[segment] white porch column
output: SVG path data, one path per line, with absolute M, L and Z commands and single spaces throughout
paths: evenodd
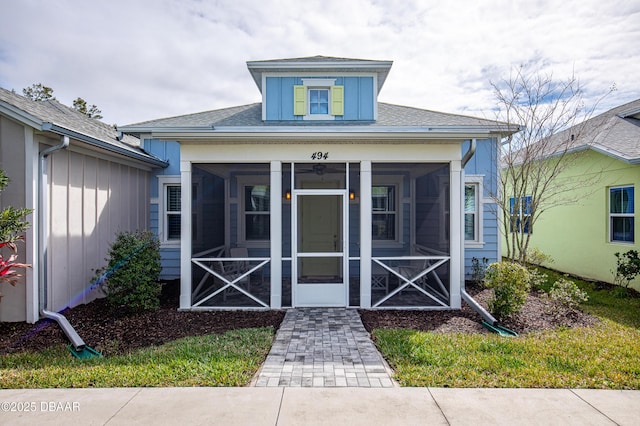
M 271 279 L 270 284 L 271 288 L 270 307 L 276 309 L 281 308 L 282 300 L 282 165 L 280 161 L 272 161 L 270 165 L 270 253 L 271 261 L 270 265 L 271 275 Z
M 181 161 L 180 165 L 181 179 L 181 253 L 180 257 L 181 273 L 180 309 L 187 309 L 191 308 L 192 302 L 192 267 L 191 263 L 192 247 L 192 226 L 191 222 L 192 214 L 191 209 L 192 199 L 192 180 L 191 163 L 188 161 Z
M 462 197 L 464 197 L 461 161 L 456 160 L 451 162 L 450 175 L 450 252 L 451 259 L 450 262 L 450 302 L 452 308 L 461 308 L 461 301 L 460 290 L 462 283 L 461 270 L 464 264 L 463 237 L 464 239 L 462 208 Z
M 371 195 L 372 179 L 372 166 L 371 161 L 362 161 L 360 165 L 360 306 L 363 308 L 371 308 L 371 285 L 372 229 L 372 199 Z

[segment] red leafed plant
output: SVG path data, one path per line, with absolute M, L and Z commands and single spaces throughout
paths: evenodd
M 14 262 L 19 257 L 15 254 L 10 255 L 8 259 L 5 260 L 4 256 L 0 253 L 0 281 L 10 283 L 11 285 L 15 285 L 17 280 L 21 275 L 17 273 L 16 268 L 25 268 L 30 267 L 30 265 L 21 263 Z M 0 243 L 0 248 L 7 246 L 10 246 L 10 243 Z
M 16 269 L 30 267 L 30 265 L 16 262 L 17 256 L 16 252 L 17 248 L 15 242 L 25 240 L 21 234 L 29 227 L 29 223 L 25 221 L 25 217 L 32 211 L 32 209 L 8 207 L 0 212 L 0 251 L 4 248 L 10 249 L 12 253 L 6 259 L 4 254 L 0 252 L 0 284 L 6 282 L 15 286 L 21 275 L 17 273 Z M 0 192 L 8 185 L 9 180 L 4 171 L 0 169 Z M 2 293 L 0 293 L 0 301 L 2 297 Z
M 30 266 L 32 265 L 16 262 L 18 255 L 14 253 L 10 255 L 7 260 L 0 252 L 0 282 L 6 282 L 14 286 L 15 286 L 18 280 L 22 275 L 17 273 L 17 269 L 32 267 Z M 16 249 L 15 244 L 8 242 L 0 242 L 0 248 L 6 247 L 11 248 L 14 252 Z M 3 296 L 3 295 L 0 291 L 0 302 Z

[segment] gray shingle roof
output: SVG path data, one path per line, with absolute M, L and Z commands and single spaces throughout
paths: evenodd
M 374 129 L 384 127 L 452 127 L 498 127 L 495 121 L 460 115 L 451 114 L 415 108 L 384 103 L 378 103 L 378 120 L 362 122 L 340 121 L 321 122 L 311 121 L 262 121 L 262 103 L 252 104 L 197 113 L 142 122 L 128 125 L 121 128 L 134 133 L 136 128 L 153 129 L 161 130 L 165 128 L 197 128 L 246 127 L 265 128 L 275 126 L 293 126 L 308 127 L 328 125 L 345 127 L 350 126 L 366 127 Z
M 253 61 L 248 61 L 247 66 L 254 80 L 260 91 L 262 91 L 262 85 L 263 81 L 262 76 L 264 72 L 287 72 L 295 69 L 298 72 L 312 72 L 316 73 L 323 72 L 331 73 L 336 72 L 367 72 L 376 74 L 378 91 L 380 91 L 388 75 L 393 62 L 385 60 L 368 60 L 347 58 L 320 56 Z
M 140 148 L 139 138 L 129 135 L 124 135 L 121 141 L 117 139 L 118 131 L 112 126 L 98 120 L 90 118 L 54 100 L 37 102 L 0 87 L 0 111 L 2 107 L 7 111 L 11 111 L 24 122 L 41 129 L 44 123 L 50 123 L 54 125 L 86 137 L 90 140 L 95 140 L 108 148 L 112 147 L 114 151 L 128 152 L 143 161 L 147 160 L 156 163 L 160 160 Z
M 573 149 L 579 149 L 590 148 L 602 152 L 615 158 L 630 162 L 640 162 L 640 99 L 614 108 L 566 130 L 557 135 L 558 140 L 566 140 L 575 134 L 575 144 Z
M 285 58 L 281 59 L 263 60 L 252 61 L 248 62 L 257 64 L 264 63 L 262 64 L 291 62 L 292 63 L 324 63 L 326 62 L 343 63 L 361 62 L 366 63 L 376 63 L 381 61 L 376 60 L 360 59 L 350 58 L 336 57 L 317 55 L 315 56 L 304 57 L 294 58 Z

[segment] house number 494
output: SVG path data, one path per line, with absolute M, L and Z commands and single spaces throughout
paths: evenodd
M 322 152 L 318 151 L 320 152 L 313 152 L 311 155 L 311 159 L 314 160 L 327 160 L 329 155 L 329 153 L 327 152 Z

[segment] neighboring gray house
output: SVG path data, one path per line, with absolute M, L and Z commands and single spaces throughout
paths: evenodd
M 31 264 L 21 282 L 14 287 L 4 283 L 0 284 L 0 290 L 4 295 L 0 305 L 0 321 L 37 321 L 42 308 L 55 311 L 89 301 L 97 296 L 97 290 L 86 292 L 96 269 L 104 265 L 109 246 L 118 231 L 147 229 L 149 221 L 149 191 L 150 173 L 154 168 L 166 167 L 167 163 L 142 150 L 136 137 L 126 135 L 120 138 L 113 127 L 97 120 L 91 119 L 56 101 L 35 102 L 0 87 L 0 166 L 12 181 L 0 197 L 1 208 L 8 206 L 32 208 L 34 212 L 28 219 L 32 225 L 26 234 L 25 244 L 19 244 L 19 261 Z M 40 154 L 52 147 L 59 147 L 47 155 Z M 39 172 L 41 160 L 45 170 Z

